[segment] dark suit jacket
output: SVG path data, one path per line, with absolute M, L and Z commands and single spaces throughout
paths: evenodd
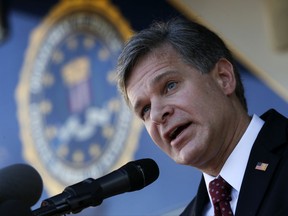
M 288 215 L 288 122 L 287 118 L 283 116 L 274 110 L 270 110 L 260 117 L 265 121 L 265 122 L 252 148 L 244 176 L 237 204 L 235 216 L 284 216 Z M 203 209 L 209 200 L 205 183 L 203 176 L 196 195 L 180 216 L 201 216 Z M 261 162 L 269 164 L 266 171 L 260 171 L 255 169 L 257 162 Z M 242 163 L 240 159 L 238 163 Z

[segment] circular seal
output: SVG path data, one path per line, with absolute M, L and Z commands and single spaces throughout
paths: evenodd
M 90 177 L 97 178 L 118 167 L 133 158 L 136 148 L 141 126 L 131 113 L 117 90 L 115 75 L 115 68 L 118 56 L 126 39 L 132 35 L 128 24 L 120 15 L 117 9 L 107 1 L 84 1 L 79 0 L 73 1 L 65 0 L 57 5 L 33 33 L 22 70 L 16 96 L 18 107 L 18 116 L 24 150 L 24 156 L 26 160 L 37 168 L 42 176 L 48 193 L 53 194 L 63 190 L 63 187 Z

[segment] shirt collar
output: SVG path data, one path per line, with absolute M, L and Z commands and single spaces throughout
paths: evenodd
M 262 127 L 264 123 L 264 121 L 254 114 L 251 121 L 242 137 L 226 161 L 220 172 L 220 174 L 225 181 L 227 181 L 235 190 L 239 192 L 241 187 L 242 182 L 252 146 L 256 139 L 258 134 Z M 209 188 L 209 183 L 216 178 L 205 173 L 203 173 L 207 189 Z M 239 157 L 241 159 L 239 162 Z

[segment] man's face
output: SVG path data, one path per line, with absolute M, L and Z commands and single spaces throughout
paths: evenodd
M 167 154 L 178 163 L 189 165 L 202 169 L 203 168 L 225 152 L 225 148 L 224 143 L 230 138 L 225 135 L 230 126 L 228 122 L 232 120 L 228 118 L 233 114 L 231 110 L 232 105 L 229 96 L 232 90 L 227 90 L 225 86 L 228 79 L 223 71 L 217 63 L 214 69 L 208 74 L 202 74 L 194 68 L 184 63 L 174 49 L 169 46 L 164 46 L 145 56 L 139 60 L 133 69 L 127 83 L 127 94 L 133 110 L 142 119 L 149 134 L 155 143 Z

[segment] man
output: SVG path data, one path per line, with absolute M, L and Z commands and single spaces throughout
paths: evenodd
M 243 216 L 252 215 L 288 215 L 288 187 L 286 183 L 288 178 L 288 162 L 287 133 L 288 123 L 287 119 L 275 111 L 270 110 L 260 118 L 255 115 L 249 117 L 243 87 L 240 76 L 230 52 L 220 38 L 214 33 L 199 24 L 178 19 L 173 19 L 166 23 L 156 23 L 149 28 L 138 33 L 129 40 L 119 58 L 117 70 L 119 88 L 130 107 L 143 122 L 149 134 L 155 143 L 167 154 L 178 163 L 195 167 L 204 173 L 196 196 L 181 215 L 239 215 Z M 213 190 L 208 186 L 214 184 L 214 179 L 225 183 L 225 201 L 227 208 L 222 206 L 224 201 L 215 201 Z

